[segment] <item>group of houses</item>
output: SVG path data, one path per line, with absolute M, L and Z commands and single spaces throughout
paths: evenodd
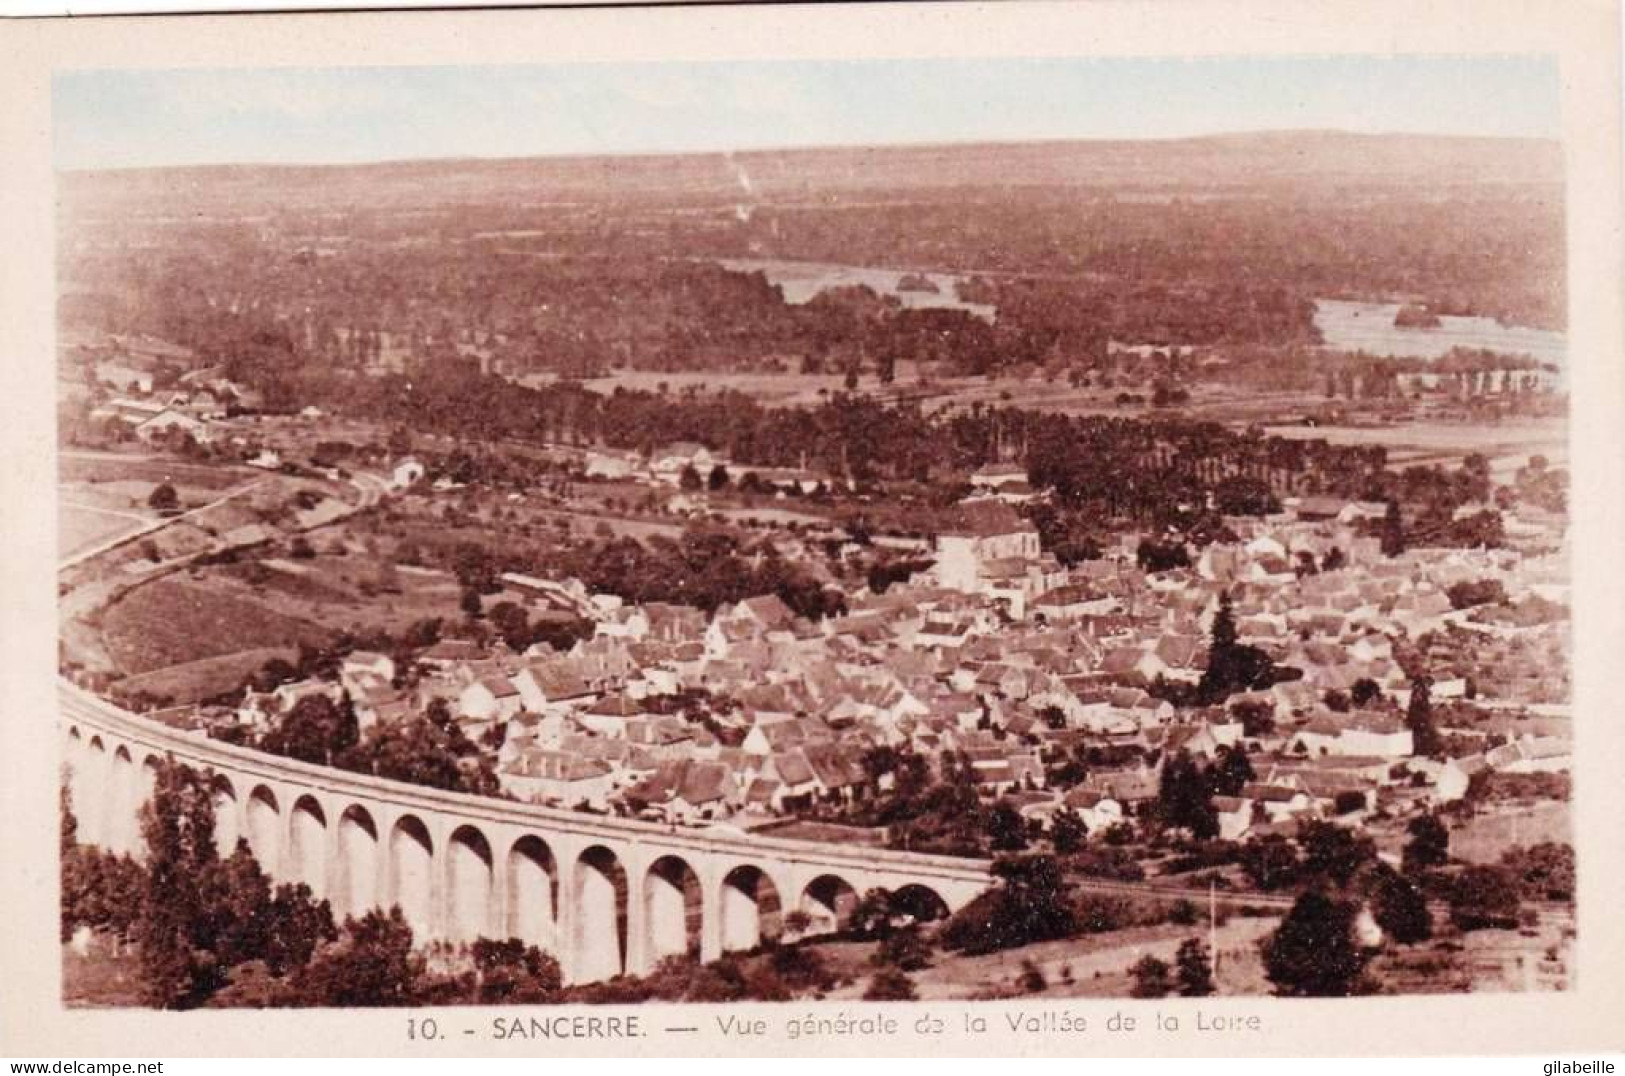
M 386 655 L 351 653 L 334 681 L 286 685 L 247 700 L 239 719 L 265 726 L 309 691 L 348 696 L 363 727 L 398 721 L 440 700 L 471 742 L 488 752 L 505 791 L 522 800 L 692 824 L 787 816 L 884 792 L 891 777 L 864 764 L 880 746 L 921 755 L 942 773 L 949 758 L 969 767 L 985 797 L 1007 797 L 1040 825 L 1064 807 L 1076 811 L 1093 834 L 1133 816 L 1158 795 L 1161 766 L 1178 751 L 1215 763 L 1228 752 L 1245 752 L 1253 777 L 1236 795 L 1215 798 L 1222 836 L 1239 838 L 1311 816 L 1358 818 L 1377 809 L 1436 805 L 1460 797 L 1477 772 L 1559 770 L 1570 764 L 1569 739 L 1561 712 L 1535 727 L 1523 715 L 1526 698 L 1488 695 L 1487 686 L 1517 691 L 1521 679 L 1440 675 L 1431 690 L 1438 701 L 1473 693 L 1483 705 L 1508 707 L 1505 727 L 1440 730 L 1473 750 L 1446 760 L 1420 758 L 1404 715 L 1411 684 L 1399 648 L 1467 631 L 1478 610 L 1454 608 L 1447 591 L 1456 583 L 1497 579 L 1512 600 L 1567 601 L 1553 565 L 1512 552 L 1419 550 L 1388 559 L 1357 531 L 1358 512 L 1287 511 L 1277 518 L 1237 524 L 1238 541 L 1209 547 L 1189 568 L 1150 574 L 1136 566 L 1127 546 L 1068 569 L 1041 550 L 1036 533 L 1006 505 L 990 498 L 938 539 L 935 568 L 883 593 L 854 592 L 845 614 L 813 623 L 774 595 L 755 597 L 707 614 L 689 606 L 624 604 L 568 581 L 528 580 L 537 601 L 569 601 L 596 621 L 595 634 L 562 654 L 540 644 L 523 653 L 454 638 L 419 652 L 409 676 Z M 1238 637 L 1302 676 L 1231 697 L 1224 706 L 1181 709 L 1166 686 L 1201 682 L 1221 594 L 1230 599 Z M 1503 664 L 1548 645 L 1556 625 L 1496 623 L 1491 642 Z M 1307 551 L 1319 563 L 1335 547 L 1345 566 L 1307 574 L 1293 570 Z M 1054 780 L 1062 762 L 1088 757 L 1082 781 Z

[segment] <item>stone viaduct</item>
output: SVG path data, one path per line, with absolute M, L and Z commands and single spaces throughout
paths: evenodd
M 694 952 L 707 961 L 782 934 L 786 914 L 798 909 L 811 920 L 806 933 L 831 932 L 844 926 L 861 893 L 873 887 L 886 887 L 921 917 L 956 911 L 990 885 L 987 862 L 754 835 L 721 827 L 690 829 L 468 796 L 316 766 L 232 746 L 124 711 L 64 680 L 59 682 L 61 734 L 81 841 L 139 855 L 139 814 L 165 758 L 213 772 L 217 844 L 225 855 L 244 838 L 267 873 L 278 882 L 304 882 L 341 917 L 398 904 L 420 940 L 462 944 L 477 937 L 519 937 L 556 955 L 567 981 L 581 983 L 646 972 L 667 955 Z

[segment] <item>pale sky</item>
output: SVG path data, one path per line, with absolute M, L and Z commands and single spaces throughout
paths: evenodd
M 214 163 L 342 163 L 384 160 L 738 150 L 803 146 L 1087 138 L 1163 138 L 1238 131 L 1310 129 L 1558 138 L 1561 130 L 1556 61 L 1542 57 L 1341 57 L 1229 59 L 949 60 L 591 64 L 485 67 L 83 71 L 57 75 L 53 87 L 55 165 L 63 169 Z

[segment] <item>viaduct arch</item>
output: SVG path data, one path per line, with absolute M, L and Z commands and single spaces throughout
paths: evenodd
M 139 815 L 162 760 L 169 758 L 213 773 L 217 844 L 225 855 L 245 840 L 268 875 L 279 882 L 303 882 L 340 917 L 398 904 L 420 942 L 464 943 L 476 937 L 519 937 L 555 955 L 569 983 L 647 973 L 665 956 L 692 953 L 707 961 L 784 934 L 792 910 L 806 915 L 806 935 L 844 928 L 861 894 L 876 886 L 909 894 L 925 915 L 960 909 L 991 884 L 987 862 L 752 835 L 720 828 L 688 829 L 463 795 L 316 766 L 233 746 L 140 717 L 61 679 L 59 695 L 63 749 L 82 842 L 139 855 Z

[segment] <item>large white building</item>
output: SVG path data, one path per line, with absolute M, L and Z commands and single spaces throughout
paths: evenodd
M 1038 531 L 1004 503 L 990 500 L 963 504 L 959 523 L 937 536 L 935 572 L 939 586 L 1007 601 L 1012 617 L 1023 618 L 1032 599 L 1066 583 L 1066 572 L 1052 556 L 1042 553 Z

